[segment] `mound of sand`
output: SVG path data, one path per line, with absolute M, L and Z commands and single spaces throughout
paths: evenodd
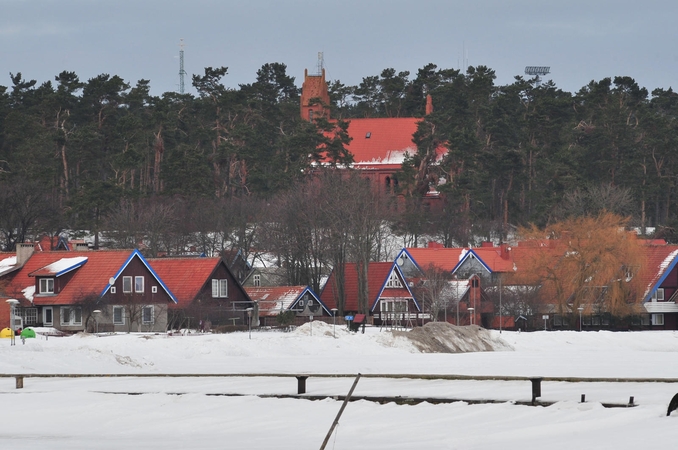
M 495 351 L 513 351 L 512 347 L 501 338 L 495 337 L 487 330 L 476 325 L 468 326 L 456 326 L 443 322 L 430 322 L 421 327 L 417 327 L 409 331 L 391 331 L 394 341 L 407 340 L 411 346 L 423 353 L 453 353 Z

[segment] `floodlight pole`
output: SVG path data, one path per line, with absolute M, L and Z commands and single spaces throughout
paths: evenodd
M 10 340 L 10 346 L 15 346 L 15 306 L 20 302 L 15 299 L 9 299 L 5 301 L 10 305 L 10 333 L 11 331 Z
M 582 313 L 584 308 L 580 306 L 580 307 L 577 308 L 579 312 L 579 320 L 580 318 L 579 325 L 579 330 L 581 333 L 582 329 Z
M 501 276 L 501 272 L 499 275 L 499 315 L 500 335 L 502 332 L 502 293 Z
M 333 336 L 336 340 L 336 314 L 338 310 L 337 308 L 332 308 L 331 311 L 332 311 L 333 319 Z
M 99 309 L 93 311 L 94 318 L 95 322 L 95 333 L 98 334 L 98 316 L 101 312 L 101 310 L 97 310 Z
M 248 317 L 248 332 L 249 338 L 251 341 L 251 327 L 252 317 L 253 307 L 252 309 L 251 307 L 246 309 Z

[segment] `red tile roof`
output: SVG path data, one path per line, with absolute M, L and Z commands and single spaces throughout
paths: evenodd
M 86 257 L 87 261 L 75 272 L 72 278 L 58 295 L 47 297 L 40 297 L 41 300 L 66 304 L 80 299 L 86 295 L 100 295 L 107 286 L 109 278 L 115 276 L 131 255 L 130 250 L 121 250 L 119 251 L 95 251 L 69 252 L 68 257 Z M 58 251 L 37 252 L 32 255 L 25 264 L 12 278 L 5 291 L 7 295 L 20 299 L 25 298 L 22 292 L 26 288 L 35 286 L 35 278 L 31 275 L 36 271 L 60 260 L 64 257 L 64 252 Z
M 464 249 L 460 248 L 406 248 L 407 253 L 411 256 L 419 268 L 424 271 L 428 270 L 430 265 L 448 272 L 451 272 L 458 263 Z
M 283 311 L 289 309 L 292 304 L 307 290 L 308 286 L 275 286 L 271 287 L 245 287 L 245 290 L 252 300 L 258 302 L 260 315 L 274 316 Z
M 659 286 L 660 279 L 663 279 L 665 274 L 674 268 L 676 258 L 678 258 L 678 245 L 655 245 L 653 243 L 642 246 L 645 256 L 645 268 L 638 274 L 641 278 L 644 289 L 643 295 L 640 301 L 644 301 L 651 293 L 654 288 Z
M 370 262 L 368 269 L 368 309 L 371 309 L 377 300 L 382 289 L 395 266 L 393 262 Z M 358 279 L 356 265 L 355 263 L 347 263 L 345 266 L 345 300 L 344 311 L 358 311 Z M 330 275 L 330 276 L 319 298 L 325 305 L 329 309 L 335 308 L 337 304 L 337 300 L 335 295 L 336 289 L 336 285 L 335 270 Z M 412 298 L 412 296 L 406 288 L 398 289 L 390 289 L 388 294 L 384 293 L 383 296 Z
M 149 258 L 148 261 L 156 273 L 168 287 L 175 296 L 177 300 L 177 304 L 170 307 L 183 308 L 188 306 L 198 295 L 203 288 L 211 279 L 211 275 L 221 261 L 221 258 L 216 257 L 214 258 Z

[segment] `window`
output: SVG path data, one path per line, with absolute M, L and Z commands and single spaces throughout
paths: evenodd
M 405 300 L 386 300 L 384 299 L 380 301 L 380 310 L 383 312 L 404 312 L 408 311 L 408 302 Z
M 114 306 L 113 309 L 113 321 L 114 325 L 124 325 L 125 322 L 124 317 L 124 307 L 120 306 Z
M 312 109 L 309 109 L 309 120 L 311 121 L 313 120 L 313 116 L 314 112 Z
M 157 286 L 152 286 L 152 288 L 151 292 L 155 294 L 156 292 L 157 294 Z
M 61 318 L 60 322 L 62 326 L 77 326 L 82 325 L 82 312 L 81 308 L 77 307 L 61 307 L 60 314 Z
M 43 325 L 46 326 L 53 326 L 53 311 L 52 307 L 44 307 L 43 310 Z
M 646 314 L 642 315 L 641 316 L 641 325 L 645 326 L 649 326 L 650 324 L 650 315 Z
M 298 303 L 300 307 L 304 307 L 304 306 L 305 303 L 303 299 L 298 302 L 300 303 Z
M 663 326 L 664 324 L 664 314 L 652 314 L 652 325 L 657 326 Z
M 39 280 L 39 293 L 42 294 L 53 294 L 54 292 L 54 279 L 52 278 L 43 278 Z
M 154 307 L 152 306 L 144 306 L 142 310 L 142 324 L 153 324 L 154 322 Z
M 390 275 L 388 280 L 386 284 L 386 287 L 393 288 L 401 288 L 403 287 L 401 282 L 399 278 L 395 272 L 392 272 Z
M 228 298 L 228 279 L 212 279 L 212 298 Z
M 254 275 L 253 276 L 253 284 L 255 287 L 259 287 L 261 284 L 261 276 L 258 274 Z
M 663 301 L 665 300 L 664 292 L 664 288 L 658 288 L 653 294 L 651 300 L 652 302 Z
M 24 323 L 24 326 L 33 325 L 37 324 L 37 308 L 24 308 L 22 311 L 22 315 Z
M 111 294 L 115 294 L 116 292 L 116 288 L 115 286 L 111 286 L 110 291 Z
M 144 291 L 144 277 L 142 276 L 136 276 L 135 279 L 135 292 L 138 293 L 143 293 Z
M 130 276 L 124 276 L 123 279 L 123 293 L 132 293 L 132 277 Z

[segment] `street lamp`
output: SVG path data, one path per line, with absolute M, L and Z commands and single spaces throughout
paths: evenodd
M 101 312 L 102 311 L 97 309 L 93 311 L 95 323 L 95 333 L 99 334 L 98 333 L 98 321 L 97 317 Z
M 337 308 L 331 308 L 332 313 L 333 317 L 333 333 L 335 340 L 336 338 L 336 314 L 338 310 Z
M 252 309 L 251 307 L 246 309 L 248 317 L 248 330 L 249 338 L 251 341 L 251 327 L 252 317 L 253 307 Z
M 579 323 L 580 333 L 582 330 L 582 313 L 584 309 L 581 305 L 580 307 L 577 308 L 579 312 L 579 319 L 580 319 Z
M 474 314 L 475 308 L 471 307 L 467 309 L 470 313 L 470 324 L 473 325 L 474 321 Z
M 11 347 L 15 345 L 15 308 L 19 301 L 15 299 L 9 299 L 5 301 L 10 305 L 10 329 L 11 333 L 10 338 L 11 338 L 10 343 Z

